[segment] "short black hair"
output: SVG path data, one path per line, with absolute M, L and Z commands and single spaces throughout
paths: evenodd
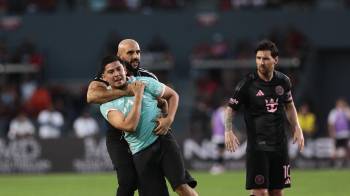
M 269 40 L 263 40 L 259 42 L 255 50 L 255 54 L 257 54 L 258 51 L 267 51 L 265 50 L 271 51 L 271 56 L 274 58 L 278 56 L 279 56 L 279 52 L 277 47 L 275 43 Z
M 105 66 L 113 62 L 118 61 L 119 61 L 118 57 L 114 55 L 107 55 L 109 56 L 105 56 L 102 60 L 101 65 L 100 63 L 100 67 L 98 71 L 98 77 L 100 77 L 101 78 L 103 73 L 105 70 Z

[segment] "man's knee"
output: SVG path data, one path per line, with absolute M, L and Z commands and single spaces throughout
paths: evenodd
M 266 189 L 254 189 L 251 191 L 251 195 L 256 196 L 268 196 L 268 190 Z
M 120 181 L 119 183 L 118 181 L 118 186 L 119 184 L 117 191 L 117 196 L 133 196 L 135 191 L 136 191 L 137 187 L 137 181 Z
M 198 196 L 197 192 L 188 185 L 187 184 L 183 184 L 181 185 L 180 185 L 175 189 L 176 193 L 180 196 Z
M 134 192 L 136 191 L 137 187 L 136 185 L 132 184 L 120 184 L 120 182 L 117 190 L 117 194 L 115 195 L 120 196 L 134 196 Z
M 131 179 L 123 179 L 118 181 L 119 187 L 122 187 L 126 189 L 130 189 L 135 190 L 137 189 L 137 179 L 133 179 L 129 178 Z
M 282 196 L 283 194 L 282 189 L 272 189 L 274 190 L 269 190 L 269 196 Z
M 119 186 L 132 187 L 133 187 L 136 189 L 138 181 L 138 179 L 136 171 L 133 167 L 124 167 L 122 168 L 117 170 L 117 178 Z
M 122 193 L 124 193 L 120 195 L 134 195 L 132 194 L 136 191 L 138 183 L 137 178 L 137 176 L 135 175 L 126 176 L 121 175 L 119 176 L 118 177 L 118 193 Z M 120 194 L 116 194 L 118 195 Z

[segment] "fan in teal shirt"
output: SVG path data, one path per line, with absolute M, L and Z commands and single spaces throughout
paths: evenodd
M 158 118 L 161 113 L 160 109 L 157 106 L 157 98 L 162 96 L 163 92 L 164 94 L 165 85 L 154 79 L 149 77 L 129 77 L 128 83 L 138 80 L 138 81 L 142 81 L 145 85 L 144 96 L 143 94 L 141 113 L 140 120 L 135 132 L 125 132 L 125 139 L 129 144 L 132 155 L 138 152 L 152 144 L 158 137 L 153 131 L 156 126 L 155 120 Z M 100 106 L 100 110 L 105 119 L 108 120 L 107 116 L 108 112 L 113 110 L 117 110 L 122 113 L 126 116 L 130 111 L 134 103 L 134 96 L 125 96 L 103 104 Z

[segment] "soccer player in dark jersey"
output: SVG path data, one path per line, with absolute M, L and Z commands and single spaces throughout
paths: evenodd
M 256 57 L 257 70 L 247 76 L 241 81 L 237 85 L 232 96 L 229 101 L 225 114 L 225 143 L 227 150 L 232 152 L 236 150 L 239 144 L 239 140 L 235 135 L 234 129 L 232 125 L 233 119 L 236 113 L 242 106 L 247 130 L 246 179 L 246 189 L 251 191 L 251 195 L 258 196 L 263 196 L 267 195 L 274 196 L 279 196 L 283 195 L 283 188 L 290 187 L 291 182 L 290 177 L 290 167 L 288 153 L 288 146 L 287 137 L 285 131 L 285 119 L 289 120 L 293 134 L 293 141 L 298 144 L 299 149 L 303 151 L 304 143 L 304 138 L 297 117 L 297 113 L 293 101 L 291 91 L 291 83 L 288 77 L 274 68 L 278 62 L 278 50 L 275 44 L 268 40 L 263 40 L 258 45 L 255 51 Z
M 108 126 L 106 141 L 107 149 L 113 165 L 117 172 L 118 184 L 117 196 L 132 196 L 137 188 L 137 176 L 129 147 L 123 136 L 123 132 L 114 128 L 107 122 Z M 118 45 L 117 56 L 127 68 L 127 75 L 151 77 L 158 80 L 154 74 L 140 67 L 140 57 L 141 53 L 139 45 L 135 40 L 129 39 L 123 39 Z M 101 104 L 126 95 L 132 95 L 131 90 L 108 89 L 109 84 L 101 79 L 101 72 L 89 85 L 87 95 L 87 102 Z M 169 127 L 167 123 L 161 117 L 158 121 L 158 126 L 155 130 L 158 135 L 165 135 L 168 131 L 167 127 Z M 186 178 L 189 185 L 193 188 L 195 187 L 197 183 L 186 170 Z M 162 106 L 163 111 L 167 109 L 167 102 L 163 100 L 159 100 L 160 106 Z

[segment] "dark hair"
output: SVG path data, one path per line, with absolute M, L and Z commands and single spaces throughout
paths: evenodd
M 105 66 L 111 63 L 119 60 L 116 56 L 112 55 L 108 55 L 110 56 L 105 56 L 102 60 L 100 67 L 98 71 L 98 77 L 100 77 L 101 78 L 103 73 L 105 69 Z
M 274 58 L 278 56 L 279 56 L 279 52 L 277 47 L 275 43 L 269 40 L 263 40 L 259 42 L 255 50 L 255 54 L 257 54 L 258 51 L 267 51 L 265 50 L 271 51 L 271 56 Z

